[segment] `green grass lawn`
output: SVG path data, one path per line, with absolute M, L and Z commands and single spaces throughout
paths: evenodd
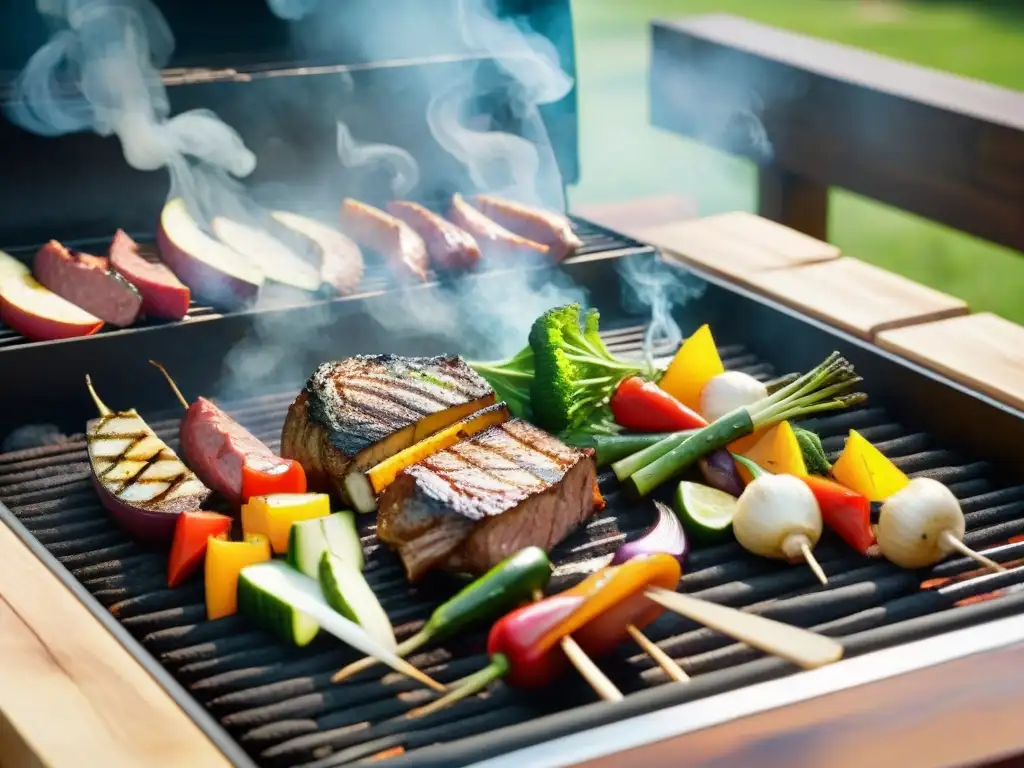
M 1024 6 L 1005 0 L 926 0 L 887 4 L 894 12 L 881 17 L 865 14 L 855 0 L 574 0 L 581 118 L 582 182 L 569 192 L 571 203 L 607 202 L 652 195 L 677 194 L 696 199 L 702 214 L 755 207 L 754 166 L 649 126 L 646 75 L 649 58 L 649 21 L 654 18 L 678 17 L 711 12 L 726 12 L 1011 88 L 1024 91 Z M 975 311 L 993 311 L 1024 325 L 1024 254 L 1001 248 L 841 190 L 831 192 L 830 237 L 843 251 L 967 300 Z

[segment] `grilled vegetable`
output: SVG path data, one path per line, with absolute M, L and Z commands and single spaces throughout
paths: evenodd
M 871 526 L 870 503 L 865 496 L 849 489 L 825 478 L 814 476 L 804 476 L 799 478 L 809 487 L 818 503 L 824 525 L 837 533 L 840 537 L 861 554 L 870 555 L 875 552 L 875 534 Z
M 703 457 L 698 462 L 704 481 L 710 486 L 738 498 L 742 492 L 745 484 L 729 451 L 725 449 L 719 449 Z
M 302 493 L 306 491 L 306 480 L 304 470 L 298 462 L 277 456 L 265 445 L 211 401 L 201 397 L 190 405 L 164 367 L 151 359 L 151 364 L 159 370 L 186 412 L 180 427 L 181 446 L 186 458 L 208 485 L 232 502 L 244 502 L 253 496 L 288 493 Z
M 165 542 L 173 537 L 178 515 L 184 512 L 197 510 L 211 493 L 143 420 L 134 409 L 123 412 L 113 412 L 100 400 L 87 375 L 86 386 L 101 416 L 88 422 L 86 436 L 93 482 L 103 506 L 123 529 L 135 538 L 147 542 Z
M 264 536 L 256 534 L 248 534 L 242 542 L 231 541 L 224 537 L 211 537 L 208 541 L 205 564 L 205 587 L 208 619 L 212 620 L 232 615 L 237 612 L 238 581 L 242 569 L 253 564 L 271 560 L 271 553 L 268 539 Z
M 725 372 L 709 327 L 705 323 L 681 345 L 660 381 L 659 386 L 689 408 L 699 412 L 701 393 L 706 383 Z
M 364 563 L 364 556 L 360 539 L 356 529 L 354 514 L 348 510 L 322 517 L 296 522 L 291 526 L 288 543 L 287 562 L 302 573 L 312 578 L 319 578 L 319 566 L 323 553 L 328 552 L 349 563 L 358 570 L 362 570 Z
M 825 455 L 820 438 L 815 432 L 794 425 L 793 430 L 800 448 L 806 469 L 809 474 L 824 476 L 828 476 L 832 470 L 832 466 L 828 461 Z
M 317 622 L 298 610 L 272 590 L 265 588 L 264 581 L 261 577 L 262 571 L 253 567 L 246 567 L 241 570 L 238 580 L 238 608 L 241 613 L 269 632 L 297 647 L 307 646 L 319 633 L 320 628 Z
M 702 388 L 700 394 L 700 403 L 698 411 L 704 419 L 714 421 L 741 407 L 751 406 L 769 395 L 766 385 L 753 377 L 740 371 L 726 371 L 710 379 Z
M 789 474 L 797 476 L 803 476 L 808 474 L 799 442 L 788 421 L 783 421 L 767 431 L 759 441 L 750 449 L 742 454 L 764 470 L 773 474 Z M 741 465 L 740 474 L 746 483 L 752 479 L 750 472 Z
M 855 431 L 851 429 L 844 449 L 832 468 L 832 476 L 841 484 L 868 497 L 869 501 L 884 501 L 893 494 L 906 487 L 910 481 L 905 474 L 868 441 Z
M 629 477 L 628 485 L 638 496 L 646 496 L 661 484 L 682 472 L 714 450 L 727 446 L 738 438 L 768 426 L 814 413 L 845 408 L 864 401 L 867 397 L 860 393 L 841 395 L 860 381 L 850 364 L 837 353 L 833 353 L 820 365 L 793 383 L 756 405 L 740 409 L 702 429 Z
M 330 514 L 330 500 L 328 494 L 303 493 L 299 494 L 278 494 L 254 497 L 243 507 L 242 515 L 243 531 L 261 534 L 268 538 L 275 554 L 285 554 L 288 550 L 290 532 L 293 524 L 301 521 L 325 517 Z
M 729 494 L 717 489 L 691 482 L 685 481 L 679 483 L 674 500 L 674 507 L 686 530 L 694 540 L 706 543 L 717 542 L 725 538 L 730 531 L 737 508 L 737 499 Z
M 174 588 L 194 573 L 202 564 L 209 538 L 216 536 L 228 536 L 232 526 L 232 519 L 225 515 L 199 510 L 182 512 L 178 517 L 168 563 L 168 587 Z
M 617 424 L 627 429 L 642 432 L 671 432 L 698 429 L 707 425 L 707 421 L 652 382 L 638 376 L 632 376 L 620 382 L 610 400 L 610 406 Z
M 546 585 L 551 575 L 551 565 L 544 551 L 537 547 L 528 547 L 503 561 L 437 608 L 420 631 L 399 645 L 396 650 L 399 656 L 407 656 L 430 642 L 444 639 L 501 614 L 527 599 Z M 354 663 L 339 671 L 331 681 L 338 682 L 366 669 L 376 663 L 374 659 L 368 658 Z
M 444 692 L 445 688 L 395 655 L 393 649 L 383 646 L 368 635 L 366 631 L 331 608 L 326 602 L 316 581 L 301 574 L 282 562 L 267 562 L 247 567 L 245 571 L 246 578 L 266 594 L 276 598 L 320 625 L 321 629 L 363 653 L 374 656 L 401 673 L 411 677 L 436 690 Z
M 892 562 L 902 567 L 912 569 L 921 568 L 938 562 L 953 552 L 971 557 L 990 570 L 1003 571 L 1004 567 L 967 547 L 962 540 L 965 533 L 965 520 L 957 498 L 945 485 L 931 478 L 918 477 L 914 479 L 886 500 L 881 509 L 877 532 L 878 543 L 883 555 Z
M 823 525 L 821 513 L 814 495 L 802 480 L 791 475 L 774 475 L 763 471 L 754 463 L 743 457 L 737 458 L 754 477 L 739 498 L 733 518 L 733 532 L 738 542 L 748 551 L 759 556 L 793 562 L 806 561 L 821 582 L 826 585 L 827 578 L 811 552 L 820 538 Z
M 595 451 L 595 459 L 598 467 L 604 467 L 640 451 L 668 437 L 670 433 L 645 433 L 641 434 L 599 435 L 591 435 L 581 447 L 593 447 Z M 695 430 L 690 430 L 684 432 L 672 433 L 680 436 L 692 434 Z
M 493 388 L 498 398 L 506 403 L 510 411 L 515 417 L 528 419 L 532 418 L 531 389 L 534 376 L 534 357 L 532 348 L 528 345 L 515 355 L 507 360 L 489 363 L 483 362 L 470 362 L 470 366 Z
M 530 331 L 529 340 L 534 353 L 535 376 L 531 386 L 531 399 L 535 422 L 543 428 L 556 432 L 582 425 L 598 408 L 604 405 L 623 379 L 649 372 L 640 362 L 617 360 L 606 348 L 598 330 L 599 315 L 595 309 L 587 310 L 581 327 L 580 304 L 572 304 L 548 310 L 535 321 Z
M 691 430 L 668 434 L 659 441 L 649 444 L 644 448 L 613 463 L 612 469 L 619 481 L 624 482 L 634 474 L 674 449 L 700 431 Z
M 5 252 L 0 251 L 0 319 L 11 328 L 32 341 L 43 341 L 91 335 L 101 329 L 103 321 L 49 290 L 35 279 L 27 266 Z
M 448 694 L 409 713 L 408 718 L 419 717 L 438 711 L 482 690 L 495 680 L 503 678 L 513 687 L 529 689 L 542 688 L 551 684 L 567 670 L 568 661 L 558 642 L 566 634 L 558 630 L 585 599 L 582 595 L 562 595 L 548 598 L 522 607 L 504 617 L 493 625 L 488 637 L 487 650 L 491 660 L 489 665 L 456 683 Z
M 342 615 L 360 626 L 373 640 L 390 649 L 395 649 L 396 643 L 393 630 L 386 614 L 361 572 L 356 566 L 325 550 L 322 555 L 319 565 L 319 581 L 324 596 L 328 604 Z
M 491 426 L 505 422 L 511 417 L 508 407 L 503 403 L 498 403 L 479 411 L 425 438 L 382 462 L 369 471 L 368 476 L 375 493 L 379 493 L 392 483 L 400 471 L 419 462 L 428 457 L 455 445 L 463 439 L 471 436 Z
M 675 557 L 682 567 L 689 552 L 689 544 L 682 526 L 673 511 L 662 503 L 655 501 L 654 504 L 657 514 L 656 522 L 638 538 L 623 545 L 614 554 L 611 565 L 619 565 L 635 558 L 653 554 L 663 553 Z

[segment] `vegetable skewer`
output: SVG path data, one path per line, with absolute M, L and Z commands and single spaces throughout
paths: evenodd
M 754 405 L 740 408 L 712 423 L 681 442 L 652 462 L 636 469 L 629 476 L 627 484 L 639 496 L 646 496 L 660 485 L 683 471 L 709 453 L 747 435 L 786 420 L 795 419 L 814 413 L 845 408 L 862 402 L 867 398 L 863 393 L 841 394 L 861 381 L 851 365 L 837 353 L 833 353 L 817 367 L 792 383 Z M 668 437 L 663 442 L 678 441 L 678 437 Z M 657 444 L 647 449 L 656 455 Z
M 472 625 L 507 611 L 523 601 L 530 599 L 547 584 L 551 574 L 551 565 L 544 551 L 537 547 L 528 547 L 503 561 L 437 608 L 420 631 L 397 646 L 395 653 L 404 658 L 430 642 L 447 638 Z M 352 663 L 338 671 L 332 678 L 332 682 L 337 683 L 374 666 L 379 660 L 371 656 Z

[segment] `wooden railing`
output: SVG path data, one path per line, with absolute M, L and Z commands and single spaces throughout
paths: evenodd
M 840 187 L 1014 249 L 1024 251 L 1024 94 L 939 72 L 725 15 L 713 15 L 653 22 L 650 86 L 652 124 L 756 161 L 759 167 L 759 211 L 762 215 L 823 240 L 827 239 L 828 187 Z

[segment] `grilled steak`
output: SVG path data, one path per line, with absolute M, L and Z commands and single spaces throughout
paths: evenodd
M 366 470 L 435 432 L 496 401 L 493 389 L 459 357 L 407 358 L 389 355 L 373 355 L 322 364 L 290 407 L 282 431 L 281 456 L 299 461 L 306 473 L 309 491 L 331 492 L 363 513 L 377 508 Z
M 490 428 L 401 472 L 381 496 L 377 532 L 379 539 L 398 551 L 410 581 L 416 581 L 432 568 L 481 574 L 515 552 L 532 545 L 549 550 L 594 512 L 596 469 L 592 451 L 569 447 L 530 423 L 517 419 Z

